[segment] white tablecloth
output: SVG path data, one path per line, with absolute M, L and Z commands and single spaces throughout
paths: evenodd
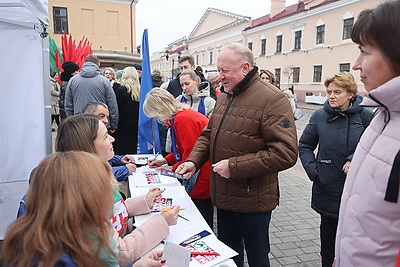
M 183 186 L 175 184 L 167 184 L 154 185 L 164 189 L 163 198 L 172 205 L 178 205 L 186 210 L 180 210 L 179 215 L 183 217 L 178 217 L 178 224 L 170 227 L 170 235 L 165 239 L 173 243 L 178 243 L 193 235 L 203 230 L 209 231 L 213 237 L 217 238 L 204 219 L 186 192 Z M 136 182 L 138 176 L 134 177 L 136 175 L 131 175 L 129 178 L 129 185 L 131 196 L 135 196 L 142 195 L 148 192 L 149 186 L 137 186 Z M 158 213 L 151 213 L 138 216 L 135 216 L 135 226 L 139 226 L 151 217 Z M 232 259 L 228 259 L 213 266 L 227 267 L 236 265 Z M 138 168 L 137 172 L 145 172 L 149 169 L 146 165 L 145 167 Z M 199 264 L 192 259 L 190 266 L 196 266 Z M 153 249 L 163 249 L 163 244 L 159 244 Z M 198 229 L 191 229 L 194 227 L 185 227 L 185 224 L 193 226 L 194 223 Z

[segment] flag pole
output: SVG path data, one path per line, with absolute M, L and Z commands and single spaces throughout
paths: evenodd
M 153 151 L 153 155 L 156 155 L 156 145 L 155 130 L 154 118 L 152 118 L 151 121 L 152 135 Z

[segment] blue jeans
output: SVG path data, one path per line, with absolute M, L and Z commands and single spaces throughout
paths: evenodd
M 271 211 L 263 213 L 243 213 L 217 209 L 217 218 L 218 238 L 224 243 L 236 251 L 239 255 L 233 258 L 237 266 L 242 267 L 244 266 L 244 245 L 246 250 L 249 266 L 259 267 L 270 266 L 268 255 L 270 251 L 269 234 L 269 227 L 271 216 Z

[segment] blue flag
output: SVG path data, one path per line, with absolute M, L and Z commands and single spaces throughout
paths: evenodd
M 157 121 L 146 116 L 143 111 L 143 104 L 145 100 L 147 94 L 152 88 L 152 80 L 150 68 L 150 63 L 148 41 L 148 33 L 146 28 L 143 33 L 142 44 L 142 71 L 140 93 L 139 115 L 138 136 L 138 154 L 150 154 L 161 153 L 161 148 Z

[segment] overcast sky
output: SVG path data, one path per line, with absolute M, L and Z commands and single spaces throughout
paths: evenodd
M 185 36 L 188 37 L 191 32 L 209 7 L 215 8 L 256 19 L 269 13 L 270 7 L 270 0 L 202 0 L 198 1 L 188 0 L 139 0 L 136 6 L 136 29 L 137 45 L 141 44 L 142 37 L 144 29 L 148 28 L 149 40 L 149 45 L 150 55 L 155 52 L 161 51 L 169 44 Z M 286 4 L 297 2 L 296 0 L 290 0 Z

